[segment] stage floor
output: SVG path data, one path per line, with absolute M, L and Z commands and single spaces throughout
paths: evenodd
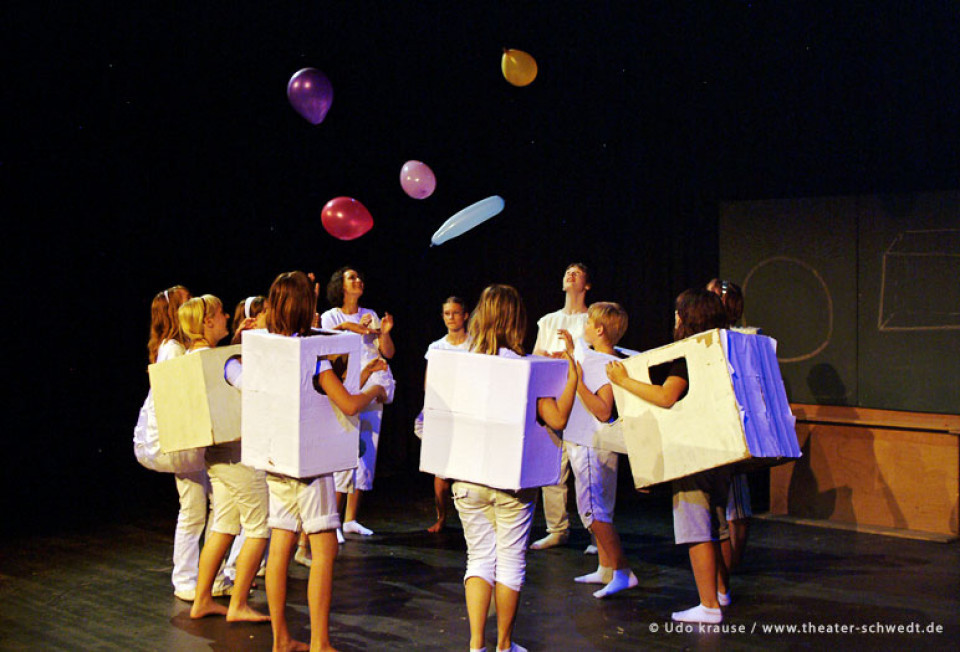
M 661 490 L 648 495 L 620 492 L 616 523 L 640 586 L 603 601 L 592 597 L 593 586 L 575 584 L 572 577 L 596 569 L 596 557 L 582 554 L 588 539 L 577 518 L 569 545 L 546 551 L 531 551 L 514 640 L 532 650 L 611 650 L 708 648 L 749 649 L 839 648 L 844 649 L 953 648 L 960 633 L 960 546 L 754 520 L 745 564 L 732 580 L 733 604 L 725 610 L 724 632 L 676 631 L 668 619 L 671 611 L 695 605 L 696 592 L 685 549 L 673 544 L 668 494 Z M 156 514 L 67 535 L 5 539 L 0 546 L 0 649 L 270 650 L 270 625 L 228 624 L 221 618 L 189 619 L 189 604 L 174 598 L 169 580 L 176 501 L 171 479 L 170 505 L 157 505 Z M 433 521 L 429 477 L 378 480 L 378 488 L 365 499 L 362 522 L 377 532 L 367 539 L 351 538 L 341 549 L 335 569 L 331 635 L 340 650 L 467 650 L 468 634 L 462 584 L 466 550 L 453 507 L 452 527 L 437 536 L 424 531 Z M 309 641 L 305 567 L 291 564 L 287 615 L 294 635 Z M 262 577 L 251 603 L 267 611 Z M 495 621 L 488 623 L 488 650 L 495 650 Z M 543 522 L 539 509 L 533 535 L 543 536 Z M 888 633 L 888 628 L 902 626 L 904 633 Z M 798 631 L 771 631 L 781 625 Z M 843 626 L 862 631 L 838 633 Z

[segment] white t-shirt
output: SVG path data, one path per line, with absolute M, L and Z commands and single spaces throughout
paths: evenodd
M 338 325 L 347 322 L 359 324 L 362 317 L 367 314 L 373 316 L 368 328 L 375 329 L 380 329 L 381 322 L 374 310 L 360 307 L 356 314 L 346 314 L 339 308 L 333 308 L 323 313 L 320 320 L 321 328 L 332 330 Z M 386 392 L 387 397 L 384 403 L 388 404 L 393 401 L 396 383 L 388 364 L 387 370 L 372 373 L 361 391 L 373 385 L 381 385 Z M 362 335 L 361 369 L 367 364 L 380 356 L 378 336 L 373 334 Z M 375 403 L 368 407 L 366 411 L 377 410 L 382 410 L 382 404 Z
M 469 336 L 462 343 L 455 345 L 447 341 L 446 336 L 431 343 L 428 347 L 428 352 L 424 355 L 425 359 L 431 350 L 454 350 L 469 351 L 472 340 Z
M 610 382 L 606 374 L 606 366 L 608 362 L 619 359 L 617 356 L 603 353 L 587 348 L 575 350 L 575 359 L 580 363 L 583 370 L 583 380 L 584 384 L 590 392 L 595 393 L 602 387 Z M 592 440 L 592 435 L 602 426 L 602 422 L 597 419 L 586 407 L 577 394 L 564 434 L 565 439 L 570 439 L 578 443 Z
M 362 317 L 369 314 L 372 318 L 369 328 L 374 329 L 380 329 L 381 321 L 374 310 L 360 307 L 356 314 L 345 314 L 341 308 L 333 308 L 322 313 L 320 320 L 321 327 L 328 330 L 332 330 L 340 324 L 347 322 L 359 324 Z M 362 335 L 363 345 L 360 364 L 364 365 L 379 356 L 379 347 L 378 336 L 374 334 Z
M 578 342 L 582 337 L 588 316 L 588 312 L 569 314 L 561 310 L 543 316 L 538 322 L 538 333 L 534 351 L 545 351 L 549 353 L 563 351 L 565 346 L 557 331 L 563 329 L 569 331 L 575 342 L 577 349 L 582 345 Z

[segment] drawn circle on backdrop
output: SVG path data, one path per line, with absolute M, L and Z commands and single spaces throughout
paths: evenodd
M 788 332 L 797 333 L 796 323 L 804 324 L 807 312 L 813 312 L 810 307 L 819 304 L 826 322 L 825 333 L 821 339 L 814 337 L 807 352 L 781 357 L 778 351 L 778 360 L 782 363 L 801 362 L 815 357 L 828 346 L 832 338 L 834 315 L 832 296 L 826 283 L 818 271 L 807 263 L 796 258 L 785 256 L 775 256 L 760 261 L 749 272 L 743 282 L 743 293 L 746 298 L 751 281 L 757 286 L 761 297 L 792 292 L 798 295 L 803 287 L 807 290 L 806 301 L 788 299 L 787 304 L 770 302 L 766 309 L 777 311 L 756 322 L 766 331 L 777 332 L 774 323 L 779 319 L 795 322 Z M 752 306 L 754 313 L 763 313 L 763 309 L 758 309 L 755 302 L 747 300 L 744 305 L 743 322 L 748 326 L 748 308 Z M 791 306 L 798 311 L 804 310 L 805 314 L 791 317 L 790 312 Z M 816 281 L 816 285 L 809 283 L 809 276 Z M 779 348 L 783 347 L 783 341 L 778 339 Z M 805 278 L 798 278 L 798 273 Z

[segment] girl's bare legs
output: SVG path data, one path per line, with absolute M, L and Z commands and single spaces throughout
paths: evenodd
M 267 563 L 266 589 L 273 634 L 273 648 L 274 652 L 303 651 L 309 650 L 309 646 L 303 642 L 293 640 L 290 635 L 285 615 L 288 570 L 292 550 L 297 540 L 298 535 L 292 531 L 274 528 L 271 532 L 270 551 Z
M 311 627 L 311 640 L 309 649 L 313 652 L 333 650 L 329 637 L 329 619 L 332 595 L 333 567 L 338 550 L 338 543 L 334 529 L 309 535 L 313 561 L 310 570 L 308 585 L 308 599 Z
M 485 647 L 485 630 L 488 612 L 493 589 L 490 584 L 480 577 L 468 577 L 465 582 L 465 594 L 471 633 L 470 640 L 470 648 L 477 649 Z M 499 632 L 500 608 L 498 599 L 498 630 Z M 516 601 L 513 610 L 514 619 L 516 612 Z
M 227 622 L 245 621 L 254 622 L 265 622 L 270 620 L 269 614 L 264 614 L 251 608 L 248 603 L 249 593 L 255 576 L 258 570 L 266 549 L 268 538 L 255 538 L 248 536 L 241 549 L 236 562 L 236 577 L 227 614 Z
M 512 633 L 514 628 L 518 607 L 520 593 L 502 584 L 496 583 L 495 593 L 498 631 L 498 641 L 497 646 L 499 650 L 508 650 L 512 645 Z
M 212 594 L 213 583 L 227 550 L 234 540 L 234 535 L 217 532 L 211 532 L 200 554 L 198 577 L 194 601 L 190 612 L 191 618 L 197 619 L 210 615 L 227 615 L 229 609 L 214 601 Z M 240 590 L 234 586 L 234 593 Z
M 447 497 L 450 493 L 450 481 L 435 475 L 434 484 L 434 493 L 436 510 L 438 519 L 436 523 L 428 529 L 428 532 L 435 533 L 440 532 L 445 526 L 447 515 Z

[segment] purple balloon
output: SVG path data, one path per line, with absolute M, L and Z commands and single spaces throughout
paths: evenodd
M 319 70 L 312 68 L 305 68 L 292 75 L 287 87 L 287 96 L 292 106 L 297 112 L 314 125 L 320 124 L 324 119 L 331 106 L 333 98 L 333 90 L 329 79 Z

